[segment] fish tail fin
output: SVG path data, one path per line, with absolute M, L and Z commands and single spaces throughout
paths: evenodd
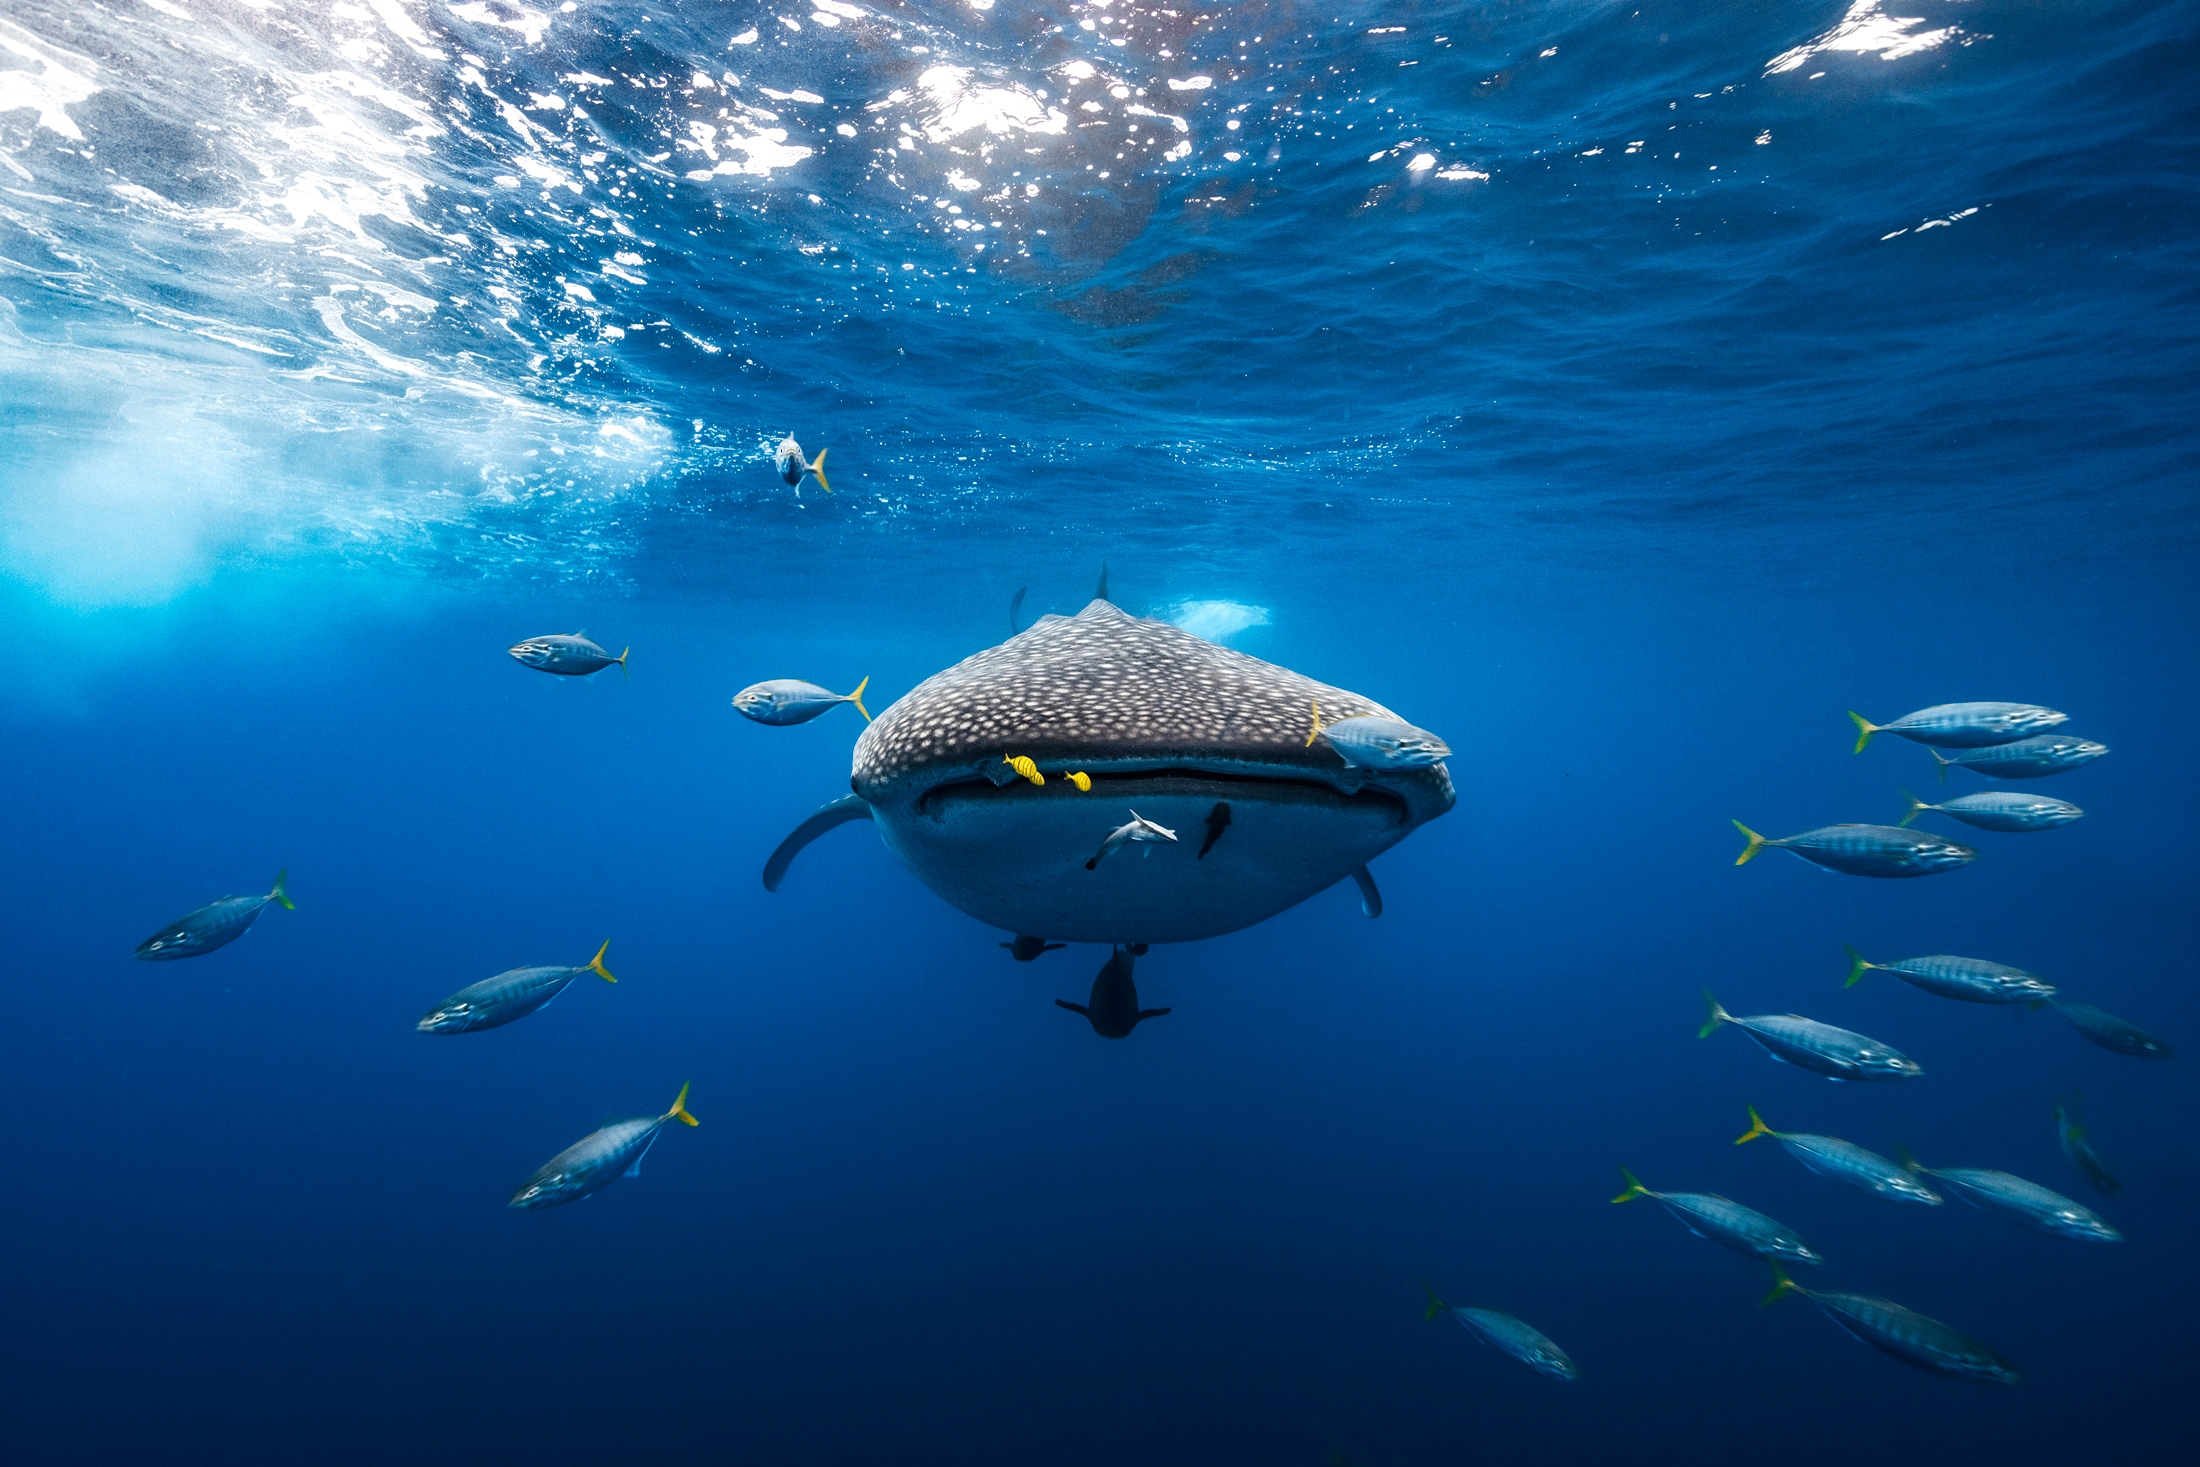
M 1777 1262 L 1768 1260 L 1774 1282 L 1772 1290 L 1764 1296 L 1760 1302 L 1761 1307 L 1771 1305 L 1790 1292 L 1799 1291 L 1799 1286 L 1794 1283 Z
M 676 1117 L 691 1127 L 699 1125 L 699 1120 L 686 1109 L 685 1102 L 689 1092 L 691 1082 L 684 1084 L 668 1113 L 668 1117 Z
M 1745 864 L 1755 857 L 1766 844 L 1765 838 L 1737 820 L 1731 822 L 1747 837 L 1747 843 L 1743 852 L 1736 860 L 1734 864 L 1738 866 Z
M 1751 1123 L 1751 1129 L 1735 1141 L 1735 1145 L 1743 1144 L 1760 1136 L 1772 1136 L 1777 1134 L 1767 1126 L 1752 1105 L 1747 1107 Z
M 620 656 L 616 660 L 621 667 L 623 678 L 630 678 L 630 673 L 628 667 L 628 657 L 632 648 L 628 647 L 622 649 Z
M 1938 766 L 1938 782 L 1945 785 L 1947 776 L 1946 771 L 1954 761 L 1945 757 L 1936 749 L 1929 749 Z
M 1880 730 L 1880 726 L 1875 725 L 1851 709 L 1847 715 L 1858 725 L 1859 733 L 1853 752 L 1860 753 L 1866 748 L 1874 734 Z
M 287 868 L 283 868 L 278 874 L 268 895 L 270 900 L 277 902 L 286 909 L 295 910 L 294 902 L 288 897 L 286 889 Z
M 833 492 L 828 479 L 823 470 L 824 461 L 830 448 L 819 450 L 816 458 L 810 465 L 811 472 L 825 492 L 829 494 Z
M 1913 793 L 1903 788 L 1901 792 L 1907 802 L 1908 807 L 1907 812 L 1898 823 L 1898 827 L 1906 828 L 1923 812 L 1934 807 L 1921 800 Z
M 1432 1286 L 1424 1278 L 1423 1285 L 1429 1299 L 1424 1314 L 1424 1321 L 1433 1321 L 1447 1307 L 1435 1293 Z
M 862 696 L 868 684 L 869 676 L 867 675 L 847 697 L 864 717 L 867 723 L 873 720 L 862 700 Z
M 1896 1143 L 1896 1160 L 1905 1171 L 1914 1175 L 1927 1170 L 1904 1144 Z
M 1707 1020 L 1699 1030 L 1699 1038 L 1708 1038 L 1724 1022 L 1730 1020 L 1732 1016 L 1724 1010 L 1710 990 L 1706 989 L 1703 994 L 1708 1010 Z
M 1850 971 L 1844 983 L 1845 988 L 1854 986 L 1861 978 L 1866 970 L 1875 966 L 1863 958 L 1861 954 L 1852 946 L 1844 944 L 1844 948 L 1850 959 Z
M 1629 1169 L 1621 1165 L 1619 1169 L 1628 1186 L 1620 1195 L 1610 1200 L 1615 1204 L 1624 1203 L 1639 1197 L 1649 1197 L 1655 1195 L 1644 1187 Z
M 608 970 L 604 965 L 603 958 L 608 949 L 608 939 L 600 948 L 598 953 L 585 965 L 588 970 L 592 971 L 607 981 L 614 983 L 618 981 Z
M 1310 748 L 1319 737 L 1322 731 L 1323 726 L 1320 714 L 1318 700 L 1311 700 L 1312 728 L 1305 746 Z

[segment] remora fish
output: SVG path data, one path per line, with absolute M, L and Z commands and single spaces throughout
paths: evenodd
M 1431 1322 L 1441 1313 L 1450 1313 L 1470 1333 L 1534 1373 L 1558 1380 L 1571 1381 L 1579 1378 L 1578 1368 L 1564 1350 L 1535 1328 L 1512 1316 L 1492 1309 L 1449 1305 L 1438 1298 L 1426 1280 L 1422 1281 L 1429 1300 L 1424 1319 Z
M 861 700 L 868 683 L 867 675 L 850 694 L 841 695 L 809 682 L 791 679 L 768 680 L 747 687 L 733 697 L 731 705 L 749 719 L 772 726 L 791 726 L 812 720 L 842 704 L 853 704 L 869 723 L 871 717 Z
M 167 925 L 139 945 L 134 954 L 140 960 L 162 961 L 200 956 L 233 942 L 247 931 L 265 906 L 273 901 L 286 909 L 296 910 L 285 889 L 287 870 L 279 872 L 270 892 L 260 896 L 226 896 Z
M 2090 1005 L 2058 999 L 2052 1005 L 2081 1035 L 2096 1045 L 2115 1052 L 2136 1057 L 2167 1059 L 2174 1057 L 2171 1047 L 2124 1020 Z
M 2061 1147 L 2065 1156 L 2095 1189 L 2111 1199 L 2120 1198 L 2121 1184 L 2107 1168 L 2092 1146 L 2078 1114 L 2079 1097 L 2074 1097 L 2069 1104 L 2058 1103 L 2054 1113 Z
M 1812 1291 L 1794 1283 L 1776 1264 L 1772 1265 L 1775 1286 L 1762 1302 L 1768 1306 L 1790 1291 L 1804 1295 L 1848 1334 L 1897 1359 L 1921 1369 L 1943 1376 L 2013 1386 L 2021 1379 L 2015 1369 L 1994 1351 L 1940 1322 L 1886 1299 L 1843 1293 Z
M 535 1172 L 507 1204 L 514 1209 L 541 1209 L 584 1199 L 623 1177 L 638 1176 L 642 1159 L 666 1123 L 676 1117 L 691 1127 L 700 1124 L 684 1106 L 689 1088 L 686 1083 L 668 1111 L 657 1117 L 619 1121 L 597 1130 L 557 1155 Z
M 1860 1188 L 1888 1200 L 1938 1206 L 1944 1200 L 1903 1167 L 1845 1140 L 1817 1135 L 1777 1132 L 1768 1127 L 1752 1106 L 1747 1108 L 1752 1127 L 1733 1144 L 1740 1145 L 1764 1135 L 1779 1140 L 1788 1153 L 1813 1172 Z
M 1110 833 L 1098 851 L 1086 864 L 1087 871 L 1094 870 L 1102 859 L 1124 844 L 1133 842 L 1140 843 L 1175 842 L 1177 838 L 1174 832 L 1140 816 L 1135 810 L 1130 810 L 1131 820 Z
M 2036 705 L 1998 702 L 1975 702 L 1937 705 L 1906 715 L 1885 725 L 1874 725 L 1852 710 L 1849 715 L 1860 729 L 1854 752 L 1861 753 L 1876 732 L 1886 731 L 1924 745 L 1955 748 L 1975 748 L 2007 743 L 2062 724 L 2068 715 Z
M 2123 1241 L 2120 1233 L 2101 1218 L 2073 1200 L 2030 1181 L 1997 1170 L 1964 1168 L 1946 1169 L 1926 1168 L 1904 1150 L 1901 1154 L 1904 1165 L 1914 1172 L 1937 1177 L 1964 1199 L 1983 1209 L 1998 1211 L 2038 1231 L 2082 1241 L 2103 1242 Z
M 1030 962 L 1045 953 L 1063 949 L 1067 944 L 1049 943 L 1043 938 L 1019 934 L 1013 941 L 998 944 L 1009 951 L 1016 962 Z
M 798 488 L 805 475 L 814 477 L 827 494 L 832 492 L 830 484 L 823 471 L 823 464 L 830 449 L 821 449 L 814 462 L 806 461 L 801 446 L 790 434 L 780 442 L 775 451 L 775 467 L 782 480 L 791 487 Z
M 2084 765 L 2110 752 L 2104 744 L 2065 734 L 2038 735 L 2006 744 L 1947 755 L 1930 750 L 1939 766 L 1939 778 L 1945 783 L 1947 769 L 1953 765 L 1991 776 L 2015 779 L 2042 777 Z
M 1221 838 L 1231 822 L 1231 812 L 1227 802 L 1218 802 L 1203 820 L 1208 832 L 1196 859 L 1203 859 Z
M 1904 789 L 1909 808 L 1899 825 L 1906 828 L 1924 811 L 1937 811 L 1974 827 L 1998 832 L 2017 833 L 2050 829 L 2082 818 L 2085 810 L 2071 803 L 2049 797 L 1998 791 L 1983 792 L 1937 803 L 1925 802 Z
M 1731 1023 L 1747 1032 L 1776 1059 L 1839 1080 L 1901 1080 L 1922 1074 L 1921 1066 L 1888 1045 L 1858 1034 L 1797 1015 L 1732 1016 L 1707 989 L 1704 995 L 1710 1013 L 1698 1036 L 1707 1039 L 1722 1023 Z
M 1617 1205 L 1641 1196 L 1658 1200 L 1693 1233 L 1738 1252 L 1770 1260 L 1781 1259 L 1814 1266 L 1824 1261 L 1791 1230 L 1769 1217 L 1716 1194 L 1661 1194 L 1646 1189 L 1624 1165 L 1620 1170 L 1628 1188 L 1611 1201 Z
M 593 972 L 608 982 L 618 982 L 602 963 L 609 946 L 607 940 L 590 961 L 578 967 L 556 966 L 528 967 L 507 971 L 457 991 L 418 1021 L 415 1029 L 427 1033 L 473 1032 L 501 1026 L 531 1014 L 548 1004 L 582 973 Z
M 1986 1004 L 2039 1003 L 2055 995 L 2055 985 L 2028 972 L 1989 961 L 1948 955 L 1934 955 L 1884 963 L 1868 962 L 1853 946 L 1845 947 L 1852 964 L 1844 987 L 1853 987 L 1867 969 L 1890 972 L 1922 990 L 1950 999 Z
M 548 673 L 572 676 L 587 676 L 616 663 L 625 670 L 630 649 L 625 649 L 615 658 L 583 634 L 542 636 L 528 639 L 508 649 L 509 655 L 526 665 Z
M 1117 948 L 1097 975 L 1084 1006 L 1057 998 L 1056 1006 L 1085 1016 L 1096 1033 L 1105 1038 L 1118 1039 L 1128 1036 L 1141 1021 L 1170 1014 L 1171 1008 L 1140 1009 L 1133 974 L 1136 949 Z
M 1837 824 L 1778 839 L 1766 839 L 1737 820 L 1732 822 L 1748 840 L 1735 865 L 1746 864 L 1765 848 L 1783 849 L 1817 865 L 1846 874 L 1885 878 L 1918 877 L 1956 869 L 1969 863 L 1978 854 L 1973 849 L 1926 832 L 1869 824 Z
M 1428 767 L 1452 756 L 1450 746 L 1436 735 L 1388 715 L 1360 714 L 1327 724 L 1322 721 L 1319 700 L 1312 701 L 1312 729 L 1306 744 L 1311 748 L 1317 739 L 1325 741 L 1351 767 L 1370 770 L 1397 770 Z
M 776 890 L 802 848 L 838 825 L 869 819 L 892 854 L 937 895 L 990 927 L 1078 943 L 1193 942 L 1254 925 L 1342 881 L 1456 803 L 1445 765 L 1393 770 L 1355 770 L 1329 749 L 1305 747 L 1310 702 L 1338 715 L 1389 712 L 1365 698 L 1096 600 L 1075 617 L 1044 615 L 1019 635 L 923 681 L 865 728 L 854 749 L 851 793 L 824 806 L 794 830 L 764 864 L 765 885 Z M 1234 823 L 1204 861 L 1112 862 L 1107 879 L 1080 879 L 1079 869 L 1092 853 L 1089 799 L 1051 779 L 1043 788 L 1017 782 L 1001 759 L 1012 752 L 1055 770 L 1086 771 L 1096 786 L 1166 828 L 1196 828 L 1217 802 L 1229 802 Z

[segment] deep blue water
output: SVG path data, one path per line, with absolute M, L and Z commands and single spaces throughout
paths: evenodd
M 0 1233 L 0 1451 L 26 1462 L 1194 1463 L 2184 1461 L 2192 1444 L 2200 1010 L 2190 978 L 2200 796 L 2197 7 L 2187 4 L 1456 5 L 808 5 L 15 0 L 0 11 L 0 598 L 16 650 L 0 699 L 10 971 L 0 1101 L 14 1149 Z M 1106 952 L 1081 945 L 1020 966 L 855 825 L 810 847 L 776 895 L 757 876 L 780 836 L 846 785 L 856 714 L 771 730 L 727 706 L 756 679 L 871 680 L 872 711 L 1039 612 L 1083 606 L 1103 560 L 1118 604 L 1228 635 L 1232 646 L 1378 699 L 1450 740 L 1459 807 L 1374 863 L 1388 909 L 1368 922 L 1349 882 L 1243 933 L 1148 954 L 1139 994 L 1172 1013 L 1111 1044 L 1072 1015 Z M 1914 883 L 1837 878 L 1774 852 L 1736 870 L 1737 833 L 1895 819 L 1932 760 L 1891 735 L 1854 756 L 1848 719 L 1971 697 L 2044 702 L 2114 752 L 2035 786 L 2089 810 L 2066 830 L 2000 837 L 1926 817 L 1984 852 L 1971 869 Z M 1789 1223 L 1830 1260 L 1805 1283 L 1895 1298 L 1990 1343 L 2026 1377 L 2008 1391 L 1936 1379 L 1878 1355 L 1647 1203 L 1610 1207 L 1623 1163 L 1657 1189 L 1720 1191 Z M 1775 1126 L 2021 1174 L 2097 1206 L 2126 1241 L 2069 1243 L 1964 1206 L 1898 1208 L 1809 1175 L 1767 1142 L 1735 1149 L 1751 1103 Z M 2160 1063 L 2090 1047 L 2054 1014 L 1951 1004 L 1878 973 L 1844 991 L 1844 942 L 1880 959 L 1947 950 L 2025 966 L 2178 1046 Z M 1697 1040 L 1705 986 L 1737 1013 L 1801 1011 L 1896 1043 L 1927 1070 L 1900 1086 L 1837 1086 L 1774 1063 L 1733 1029 Z M 532 1168 L 609 1117 L 657 1113 L 685 1081 L 700 1121 L 588 1204 L 532 1214 L 503 1206 Z M 451 990 L 515 965 L 582 961 L 607 937 L 616 974 L 494 1033 L 428 1038 L 412 1022 Z M 283 869 L 296 902 L 217 954 L 169 965 L 130 958 L 156 924 Z M 1538 1325 L 1580 1363 L 1578 1384 L 1534 1379 L 1422 1310 L 1421 1280 Z M 503 655 L 523 635 L 579 629 L 632 653 L 632 677 L 545 678 Z M 2076 1089 L 2125 1196 L 2095 1198 L 2059 1154 L 2050 1111 Z M 831 496 L 773 475 L 771 444 L 830 445 Z

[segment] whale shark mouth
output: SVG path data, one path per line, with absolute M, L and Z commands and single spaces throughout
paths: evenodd
M 1199 818 L 1203 820 L 1214 803 L 1264 802 L 1301 804 L 1339 810 L 1364 802 L 1369 809 L 1380 808 L 1389 821 L 1403 827 L 1412 819 L 1405 802 L 1392 792 L 1364 784 L 1355 791 L 1342 790 L 1329 783 L 1304 777 L 1303 771 L 1265 775 L 1239 771 L 1221 772 L 1185 766 L 1150 770 L 1089 773 L 1093 788 L 1082 793 L 1056 775 L 1042 788 L 1020 779 L 1003 787 L 988 779 L 967 776 L 944 781 L 924 791 L 912 803 L 912 813 L 923 818 L 945 819 L 952 806 L 968 804 L 972 814 L 995 803 L 1069 798 L 1115 806 L 1173 805 L 1181 800 L 1206 801 Z M 1069 793 L 1055 793 L 1059 785 Z

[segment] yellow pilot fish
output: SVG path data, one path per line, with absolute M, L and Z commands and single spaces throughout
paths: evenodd
M 1090 792 L 1092 785 L 1092 781 L 1089 775 L 1083 771 L 1071 772 L 1066 776 L 1073 785 L 1081 792 Z
M 1028 756 L 1004 756 L 1003 762 L 1008 764 L 1016 773 L 1036 786 L 1045 786 L 1045 777 L 1037 768 L 1033 760 Z

